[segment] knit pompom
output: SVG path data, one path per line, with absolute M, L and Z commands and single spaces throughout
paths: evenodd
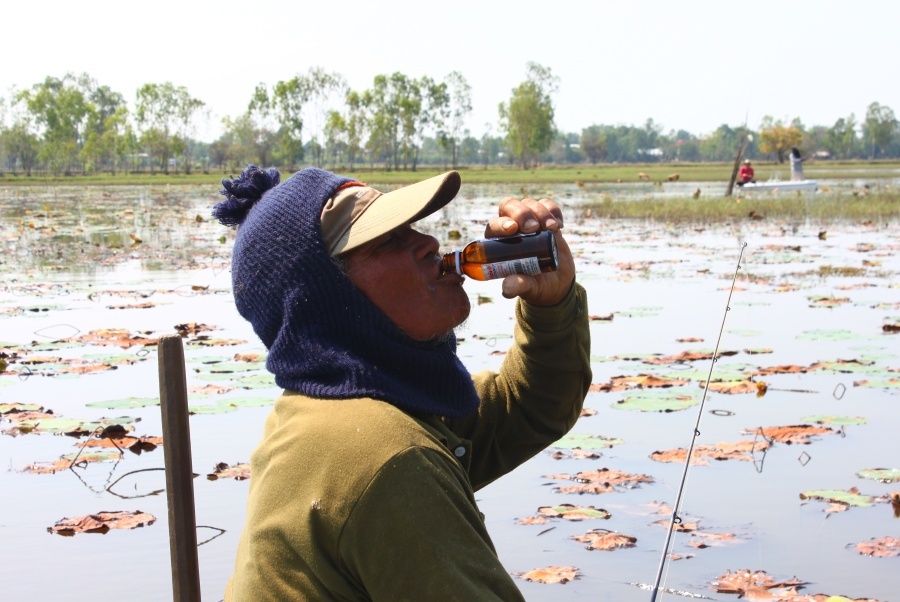
M 233 226 L 241 224 L 252 206 L 262 197 L 265 192 L 274 187 L 280 182 L 280 172 L 274 168 L 264 170 L 250 163 L 242 172 L 238 178 L 222 179 L 223 190 L 219 193 L 225 196 L 226 200 L 214 206 L 212 214 L 222 225 Z

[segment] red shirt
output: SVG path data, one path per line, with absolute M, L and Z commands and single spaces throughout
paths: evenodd
M 749 165 L 745 165 L 747 164 L 741 166 L 739 173 L 739 179 L 743 182 L 748 182 L 752 180 L 754 176 L 754 172 L 753 168 Z

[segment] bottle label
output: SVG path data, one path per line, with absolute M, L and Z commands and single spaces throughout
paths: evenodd
M 520 259 L 486 264 L 481 267 L 486 280 L 501 278 L 514 274 L 532 275 L 541 274 L 538 258 L 534 257 Z

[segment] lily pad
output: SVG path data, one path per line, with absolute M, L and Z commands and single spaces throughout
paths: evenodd
M 695 395 L 687 392 L 657 391 L 641 392 L 628 396 L 610 405 L 613 409 L 647 412 L 671 412 L 684 410 L 700 403 Z
M 866 469 L 856 473 L 859 477 L 873 480 L 885 483 L 900 482 L 900 469 L 873 468 L 875 469 Z
M 552 447 L 567 449 L 589 449 L 596 450 L 611 447 L 625 442 L 622 439 L 606 437 L 584 433 L 570 433 L 552 445 Z
M 86 403 L 86 407 L 107 409 L 122 409 L 139 408 L 159 405 L 161 400 L 157 397 L 145 397 L 141 398 L 137 397 L 129 397 L 120 399 Z
M 861 417 L 837 416 L 816 415 L 812 416 L 808 416 L 801 419 L 803 423 L 812 423 L 826 425 L 836 425 L 840 426 L 845 425 L 860 425 L 868 423 L 868 419 Z
M 800 495 L 800 499 L 804 501 L 814 499 L 824 501 L 830 504 L 829 509 L 825 512 L 837 512 L 846 510 L 851 507 L 870 507 L 876 502 L 875 498 L 871 496 L 860 494 L 858 489 L 854 487 L 847 490 L 818 490 L 803 492 Z

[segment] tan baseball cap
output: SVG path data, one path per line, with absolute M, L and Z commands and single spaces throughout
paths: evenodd
M 385 193 L 363 185 L 350 185 L 339 190 L 326 202 L 321 215 L 321 224 L 323 236 L 331 256 L 339 255 L 370 241 L 402 225 L 412 223 L 433 213 L 447 204 L 455 197 L 460 187 L 461 179 L 458 172 L 452 171 Z

